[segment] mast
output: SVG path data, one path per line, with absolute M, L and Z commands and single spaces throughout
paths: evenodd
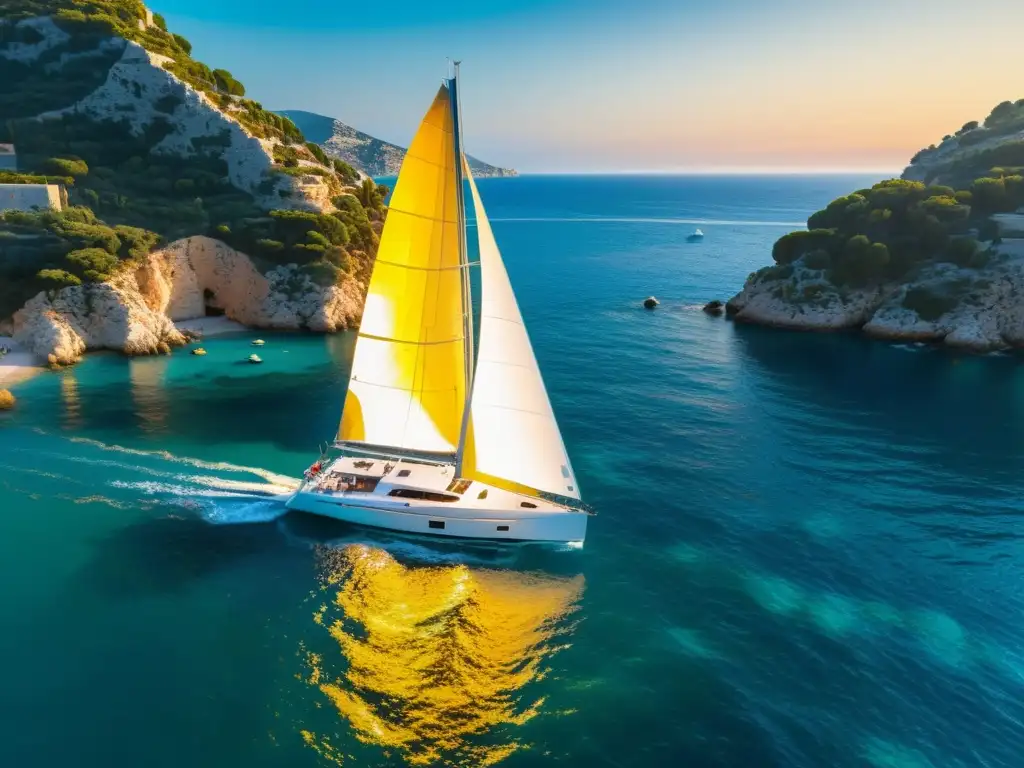
M 463 321 L 464 326 L 465 364 L 465 402 L 459 442 L 457 447 L 455 477 L 461 476 L 466 436 L 469 423 L 474 363 L 473 314 L 467 242 L 462 137 L 462 127 L 458 80 L 460 61 L 453 61 L 453 75 L 448 81 L 452 108 L 454 145 L 457 187 L 459 253 L 462 277 Z

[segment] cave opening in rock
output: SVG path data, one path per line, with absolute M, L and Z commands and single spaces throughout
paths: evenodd
M 225 310 L 221 307 L 215 306 L 216 296 L 214 292 L 207 288 L 203 292 L 205 316 L 212 317 L 222 316 L 225 314 Z

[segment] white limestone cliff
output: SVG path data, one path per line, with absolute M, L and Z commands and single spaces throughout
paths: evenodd
M 66 114 L 85 114 L 97 120 L 126 120 L 135 134 L 141 134 L 157 120 L 166 121 L 170 132 L 152 150 L 157 153 L 186 156 L 201 152 L 192 141 L 210 139 L 219 142 L 216 150 L 228 165 L 228 180 L 234 186 L 252 194 L 258 204 L 266 208 L 295 208 L 322 212 L 333 210 L 330 190 L 324 178 L 310 174 L 298 178 L 274 171 L 273 149 L 277 141 L 255 137 L 232 116 L 232 109 L 220 109 L 207 95 L 181 80 L 164 67 L 173 62 L 168 57 L 148 51 L 137 43 L 118 38 L 107 38 L 96 50 L 65 54 L 66 65 L 74 66 L 73 57 L 94 55 L 101 50 L 122 49 L 121 58 L 111 67 L 104 84 L 67 108 L 39 114 L 39 120 L 57 119 Z M 67 36 L 48 19 L 38 19 L 41 29 Z M 48 37 L 36 46 L 42 46 L 52 39 Z
M 158 353 L 186 342 L 173 323 L 203 317 L 209 308 L 222 310 L 227 317 L 251 327 L 332 332 L 357 325 L 362 309 L 364 286 L 351 278 L 331 287 L 318 285 L 292 265 L 276 267 L 263 276 L 246 255 L 208 237 L 192 237 L 177 241 L 149 255 L 136 269 L 120 274 L 107 283 L 71 287 L 36 295 L 12 318 L 15 341 L 44 361 L 64 365 L 77 362 L 88 349 L 111 349 L 133 355 Z

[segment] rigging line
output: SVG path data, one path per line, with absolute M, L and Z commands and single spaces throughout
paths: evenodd
M 373 340 L 401 344 L 424 346 L 431 346 L 448 344 L 463 341 L 463 337 L 454 337 L 447 339 L 432 341 L 406 340 L 393 337 L 389 337 L 359 332 L 357 338 L 367 338 Z
M 388 206 L 388 210 L 389 218 L 393 212 L 401 215 L 405 215 L 423 220 L 448 224 L 458 224 L 458 220 L 451 220 L 429 216 L 422 214 L 420 214 L 400 208 Z
M 361 384 L 368 387 L 375 387 L 379 389 L 385 389 L 393 391 L 410 393 L 413 391 L 406 388 L 393 386 L 388 385 L 353 377 L 352 381 L 357 381 Z M 454 392 L 456 388 L 450 387 L 445 387 L 437 389 L 424 389 L 419 391 L 428 393 L 447 392 Z
M 375 263 L 380 263 L 399 268 L 403 268 L 411 270 L 437 272 L 462 269 L 469 266 L 478 265 L 480 262 L 468 262 L 464 265 L 449 266 L 443 267 L 420 267 L 376 258 Z

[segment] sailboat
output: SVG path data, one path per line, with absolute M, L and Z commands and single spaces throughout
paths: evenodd
M 287 503 L 288 508 L 384 529 L 448 537 L 583 544 L 591 509 L 584 504 L 511 284 L 462 146 L 457 64 L 453 76 L 443 81 L 408 150 L 394 188 L 369 286 L 337 438 L 305 473 L 304 482 Z M 469 187 L 475 211 L 480 262 L 471 264 L 468 257 L 464 185 Z M 479 341 L 475 345 L 469 269 L 479 265 L 481 293 Z

